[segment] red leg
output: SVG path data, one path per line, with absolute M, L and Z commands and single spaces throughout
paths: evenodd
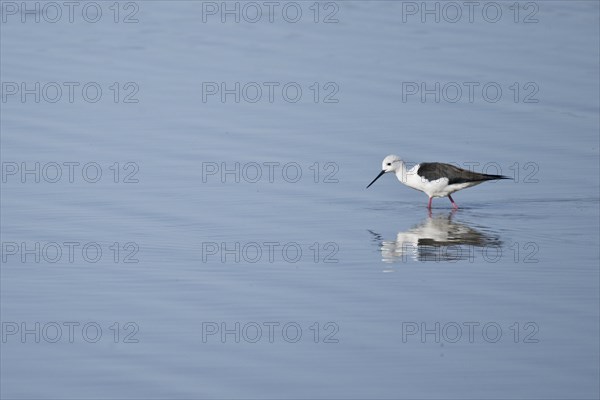
M 429 198 L 428 207 L 427 207 L 430 211 L 432 207 L 432 197 Z
M 458 206 L 454 201 L 450 194 L 448 196 L 452 204 L 452 206 L 454 209 L 458 209 Z

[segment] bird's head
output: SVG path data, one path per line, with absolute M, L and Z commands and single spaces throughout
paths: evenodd
M 386 172 L 392 172 L 396 171 L 399 167 L 401 165 L 402 161 L 399 156 L 395 155 L 387 155 L 382 162 L 382 171 Z
M 400 168 L 402 164 L 402 161 L 399 156 L 395 155 L 387 155 L 382 162 L 382 169 L 380 173 L 376 177 L 367 187 L 368 188 L 384 174 L 390 172 L 394 172 Z

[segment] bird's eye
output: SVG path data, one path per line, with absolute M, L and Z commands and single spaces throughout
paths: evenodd
M 387 163 L 388 166 L 391 166 L 391 163 Z

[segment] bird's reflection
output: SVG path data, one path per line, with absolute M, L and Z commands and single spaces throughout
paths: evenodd
M 404 262 L 410 259 L 417 261 L 454 261 L 474 259 L 478 250 L 487 252 L 491 249 L 499 249 L 502 245 L 499 234 L 491 232 L 487 229 L 477 230 L 463 223 L 453 221 L 454 211 L 448 214 L 430 215 L 425 220 L 406 231 L 400 231 L 394 240 L 386 240 L 381 235 L 369 230 L 380 247 L 382 258 L 385 263 Z

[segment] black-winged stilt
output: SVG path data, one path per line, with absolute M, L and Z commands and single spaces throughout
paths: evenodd
M 507 176 L 483 174 L 474 172 L 459 168 L 450 164 L 434 162 L 420 163 L 407 170 L 404 162 L 396 155 L 389 155 L 382 161 L 382 170 L 372 182 L 366 187 L 368 188 L 383 175 L 390 172 L 394 172 L 400 182 L 414 189 L 424 192 L 429 196 L 428 209 L 431 209 L 432 199 L 435 197 L 449 197 L 453 208 L 458 208 L 451 195 L 452 193 L 490 180 L 507 179 L 512 179 Z

